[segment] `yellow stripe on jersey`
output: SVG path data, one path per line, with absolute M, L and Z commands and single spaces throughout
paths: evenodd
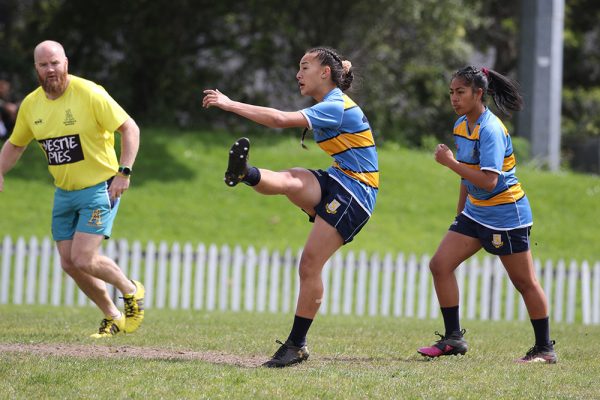
M 460 125 L 456 126 L 453 132 L 454 135 L 460 136 L 470 140 L 479 140 L 479 135 L 480 125 L 478 124 L 469 136 L 467 126 L 467 122 L 465 119 Z M 508 130 L 501 120 L 497 119 L 503 131 L 505 136 L 508 136 Z
M 461 162 L 462 164 L 471 169 L 478 170 L 480 170 L 480 165 L 478 164 L 472 164 Z
M 379 184 L 379 172 L 358 172 L 347 170 L 342 168 L 336 163 L 334 163 L 334 167 L 340 170 L 345 174 L 365 184 L 374 188 L 378 188 Z
M 473 132 L 469 135 L 468 132 L 466 119 L 465 121 L 456 127 L 455 128 L 453 133 L 455 135 L 463 137 L 469 140 L 478 140 L 479 138 L 479 133 L 480 125 L 476 125 L 476 126 Z
M 525 194 L 521 187 L 521 183 L 517 183 L 506 190 L 489 199 L 485 200 L 476 199 L 471 195 L 468 196 L 471 203 L 477 206 L 484 206 L 482 207 L 514 203 L 523 197 Z
M 346 110 L 353 107 L 356 107 L 357 105 L 355 102 L 346 95 L 345 94 L 341 97 L 343 97 L 344 103 L 344 110 Z
M 327 154 L 332 155 L 345 151 L 351 148 L 366 147 L 373 146 L 375 145 L 371 129 L 357 133 L 342 133 L 339 135 L 330 139 L 318 143 L 319 147 L 323 149 Z
M 504 158 L 503 167 L 502 166 L 502 171 L 509 171 L 515 167 L 516 163 L 516 159 L 514 153 L 509 156 Z

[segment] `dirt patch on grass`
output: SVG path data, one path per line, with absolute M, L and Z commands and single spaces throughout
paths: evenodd
M 218 364 L 233 365 L 241 367 L 250 368 L 258 367 L 266 360 L 265 357 L 243 357 L 215 351 L 193 351 L 143 347 L 125 346 L 107 346 L 72 344 L 50 344 L 46 343 L 34 344 L 0 344 L 0 352 L 30 353 L 40 355 L 77 357 L 92 358 L 128 358 L 126 357 L 159 360 L 195 360 Z

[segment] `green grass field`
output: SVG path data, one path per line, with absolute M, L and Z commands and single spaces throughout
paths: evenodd
M 306 363 L 282 370 L 255 368 L 276 350 L 275 339 L 286 339 L 292 316 L 279 314 L 211 313 L 184 311 L 150 310 L 142 327 L 134 334 L 98 341 L 87 337 L 99 322 L 100 314 L 93 308 L 57 308 L 37 306 L 0 306 L 0 398 L 20 398 L 185 398 L 388 399 L 395 398 L 484 399 L 495 398 L 516 399 L 533 398 L 590 399 L 600 397 L 597 378 L 600 374 L 600 350 L 597 345 L 600 327 L 556 324 L 551 328 L 560 362 L 555 365 L 517 365 L 512 361 L 523 354 L 534 341 L 529 322 L 495 322 L 463 321 L 470 347 L 466 355 L 427 361 L 416 353 L 416 348 L 434 341 L 433 331 L 441 328 L 441 321 L 387 318 L 322 316 L 317 319 L 309 335 L 310 358 Z
M 142 129 L 142 144 L 132 179 L 132 187 L 123 200 L 112 236 L 131 240 L 228 244 L 282 249 L 288 247 L 301 248 L 311 226 L 303 213 L 290 205 L 286 198 L 260 196 L 244 185 L 232 189 L 225 186 L 221 178 L 226 165 L 228 148 L 237 135 L 220 132 L 188 132 Z M 381 189 L 373 217 L 356 239 L 344 249 L 398 253 L 433 254 L 455 213 L 459 181 L 457 176 L 434 161 L 431 153 L 409 150 L 390 144 L 380 148 Z M 599 177 L 566 172 L 550 173 L 520 164 L 517 171 L 532 204 L 535 222 L 532 237 L 534 258 L 600 261 L 600 248 L 596 243 L 600 233 L 599 217 L 600 181 Z M 17 167 L 6 176 L 4 193 L 0 193 L 0 235 L 44 237 L 49 234 L 53 187 L 40 150 L 32 144 Z M 288 130 L 281 134 L 269 132 L 260 135 L 250 134 L 252 141 L 251 163 L 276 170 L 297 166 L 326 169 L 332 161 L 313 143 L 309 143 L 310 150 L 306 151 L 299 146 L 299 131 Z

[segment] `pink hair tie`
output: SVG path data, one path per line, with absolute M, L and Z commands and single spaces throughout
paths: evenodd
M 489 70 L 487 68 L 483 67 L 482 66 L 481 70 L 486 77 L 489 77 Z

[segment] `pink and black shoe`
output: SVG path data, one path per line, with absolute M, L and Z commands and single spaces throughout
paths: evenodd
M 521 358 L 516 360 L 517 363 L 542 363 L 555 364 L 557 361 L 557 356 L 554 350 L 555 341 L 553 339 L 548 345 L 542 346 L 535 345 L 529 349 L 525 356 Z
M 466 332 L 463 328 L 463 330 L 452 332 L 449 336 L 444 336 L 437 332 L 434 333 L 441 338 L 434 345 L 427 347 L 423 347 L 417 350 L 417 352 L 426 357 L 434 358 L 446 355 L 456 355 L 460 354 L 463 355 L 467 352 L 468 348 L 467 342 L 464 340 L 463 336 Z

